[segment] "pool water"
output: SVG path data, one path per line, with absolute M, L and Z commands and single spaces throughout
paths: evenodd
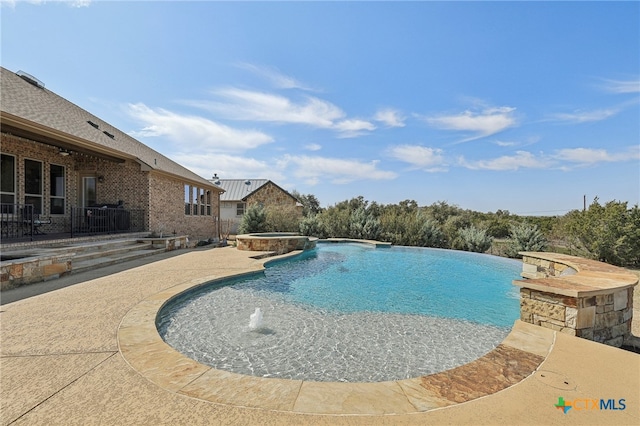
M 293 259 L 271 263 L 264 273 L 209 286 L 173 301 L 161 311 L 157 326 L 165 341 L 187 356 L 218 369 L 257 376 L 319 381 L 371 382 L 409 378 L 430 374 L 465 364 L 487 353 L 502 341 L 519 315 L 518 289 L 510 283 L 519 277 L 521 262 L 485 255 L 447 250 L 395 247 L 377 249 L 358 244 L 318 244 L 317 248 Z M 257 306 L 263 311 L 263 326 L 255 330 L 248 329 L 249 318 Z

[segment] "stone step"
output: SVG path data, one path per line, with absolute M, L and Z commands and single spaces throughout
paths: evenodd
M 74 265 L 76 262 L 103 257 L 109 257 L 121 255 L 125 255 L 129 252 L 143 250 L 149 250 L 153 248 L 151 243 L 128 243 L 116 244 L 102 245 L 93 249 L 80 251 L 81 252 L 75 252 L 73 259 Z
M 99 257 L 90 257 L 78 260 L 75 256 L 72 262 L 72 274 L 95 269 L 125 262 L 145 257 L 147 257 L 167 252 L 164 248 L 160 249 L 143 248 L 123 252 L 104 254 Z

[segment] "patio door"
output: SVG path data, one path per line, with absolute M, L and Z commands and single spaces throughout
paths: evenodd
M 94 176 L 81 176 L 81 207 L 87 207 L 94 206 L 97 200 L 96 196 L 97 178 Z

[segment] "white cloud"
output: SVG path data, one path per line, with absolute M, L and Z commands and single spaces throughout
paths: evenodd
M 255 159 L 254 158 L 212 153 L 206 154 L 202 153 L 195 155 L 188 153 L 182 152 L 171 155 L 172 159 L 190 170 L 206 179 L 210 179 L 214 173 L 219 177 L 225 179 L 237 179 L 251 177 L 270 179 L 282 186 L 286 179 L 281 170 L 275 167 L 273 163 Z
M 404 127 L 405 123 L 404 122 L 405 118 L 398 110 L 387 108 L 378 111 L 374 116 L 374 120 L 382 123 L 388 127 Z
M 640 146 L 630 147 L 627 151 L 616 153 L 610 153 L 604 149 L 582 148 L 562 149 L 557 151 L 552 157 L 558 160 L 565 161 L 582 165 L 590 165 L 603 162 L 616 162 L 640 160 Z
M 184 101 L 185 104 L 207 110 L 221 117 L 234 120 L 271 122 L 281 124 L 299 124 L 336 131 L 339 137 L 346 138 L 357 137 L 376 128 L 371 122 L 359 119 L 347 119 L 345 112 L 330 102 L 311 96 L 305 96 L 298 102 L 277 94 L 234 88 L 217 89 L 213 93 L 225 101 Z
M 264 133 L 253 130 L 239 130 L 215 122 L 202 117 L 177 114 L 167 110 L 158 108 L 152 109 L 141 103 L 128 104 L 126 110 L 131 117 L 142 123 L 146 127 L 130 133 L 134 137 L 153 137 L 164 136 L 173 141 L 178 143 L 187 151 L 204 150 L 215 152 L 241 152 L 273 141 L 272 137 Z
M 620 94 L 627 93 L 640 93 L 640 79 L 632 80 L 615 80 L 605 79 L 603 87 L 605 91 L 612 93 Z
M 560 113 L 554 114 L 551 118 L 552 121 L 555 121 L 571 123 L 577 123 L 592 122 L 604 120 L 613 116 L 617 114 L 620 110 L 611 108 L 609 109 L 603 109 L 588 111 L 578 111 L 571 113 Z
M 322 147 L 321 145 L 314 143 L 312 143 L 305 145 L 304 149 L 311 151 L 318 151 L 323 148 Z
M 430 172 L 443 171 L 447 170 L 442 150 L 416 145 L 399 145 L 390 148 L 388 151 L 390 156 L 401 161 L 408 163 L 417 168 Z
M 336 184 L 344 184 L 359 180 L 373 180 L 394 179 L 398 176 L 394 172 L 379 170 L 377 167 L 379 161 L 364 162 L 356 160 L 343 159 L 312 156 L 296 156 L 286 155 L 279 164 L 279 167 L 286 167 L 292 165 L 294 169 L 293 173 L 296 178 L 303 180 L 308 184 L 313 185 L 319 183 L 330 182 Z
M 329 102 L 310 96 L 305 97 L 302 102 L 296 103 L 283 96 L 262 92 L 233 88 L 215 90 L 213 94 L 227 100 L 226 102 L 208 101 L 188 101 L 187 104 L 209 110 L 225 118 L 237 120 L 258 121 L 281 123 L 305 124 L 321 128 L 331 128 L 336 120 L 343 119 L 345 115 L 341 109 Z
M 462 113 L 453 115 L 443 115 L 430 117 L 426 117 L 425 120 L 429 125 L 440 129 L 474 133 L 475 134 L 458 142 L 465 142 L 489 136 L 500 132 L 517 124 L 517 120 L 514 116 L 515 107 L 490 107 L 478 112 L 467 110 Z
M 344 138 L 350 138 L 360 136 L 366 132 L 375 130 L 376 126 L 367 121 L 358 119 L 348 119 L 334 123 L 333 129 L 339 131 L 339 137 Z
M 508 141 L 503 141 L 497 140 L 493 142 L 495 144 L 502 147 L 508 147 L 517 145 L 517 143 L 516 142 Z
M 280 71 L 274 68 L 247 63 L 237 63 L 238 67 L 249 71 L 271 82 L 276 88 L 283 89 L 300 89 L 309 91 L 313 91 L 313 89 L 302 83 L 293 77 L 282 74 Z
M 487 160 L 468 161 L 461 157 L 459 163 L 464 167 L 474 170 L 492 170 L 496 171 L 513 170 L 517 170 L 521 168 L 543 169 L 551 166 L 544 156 L 537 157 L 531 153 L 526 151 L 516 151 L 515 155 L 509 155 Z

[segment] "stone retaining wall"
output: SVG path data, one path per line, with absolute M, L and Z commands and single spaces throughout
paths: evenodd
M 514 281 L 514 284 L 521 287 L 520 294 L 521 320 L 530 323 L 579 337 L 619 347 L 631 336 L 631 325 L 633 313 L 633 287 L 638 283 L 638 278 L 621 268 L 581 258 L 553 253 L 521 253 L 523 257 L 523 269 L 522 276 L 530 279 Z
M 0 267 L 0 290 L 4 291 L 24 285 L 61 277 L 71 272 L 72 268 L 72 253 L 66 253 L 62 255 L 43 256 L 28 258 L 21 258 L 14 261 L 3 261 Z

